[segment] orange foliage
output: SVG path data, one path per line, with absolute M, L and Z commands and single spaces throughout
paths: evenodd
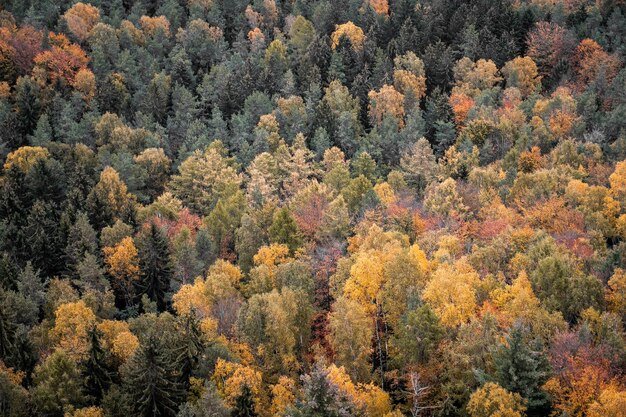
M 573 126 L 576 119 L 576 115 L 564 110 L 558 109 L 550 116 L 549 122 L 549 126 L 550 130 L 556 137 L 561 138 L 566 137 L 570 132 Z
M 139 22 L 142 29 L 146 35 L 150 36 L 154 36 L 157 32 L 157 31 L 162 30 L 165 36 L 169 37 L 170 33 L 170 24 L 168 20 L 165 16 L 161 15 L 161 16 L 150 17 L 146 16 L 142 16 Z
M 454 119 L 457 126 L 463 126 L 464 123 L 470 110 L 474 107 L 475 103 L 473 99 L 465 94 L 461 93 L 453 93 L 450 95 L 449 102 L 451 106 L 454 113 Z
M 259 28 L 255 27 L 255 28 L 249 31 L 247 35 L 248 39 L 253 46 L 253 47 L 257 49 L 265 43 L 265 37 L 263 33 Z
M 349 39 L 354 49 L 358 50 L 362 49 L 365 38 L 363 30 L 350 21 L 343 24 L 336 26 L 336 30 L 332 33 L 331 37 L 332 43 L 332 48 L 335 49 L 339 44 L 342 37 L 345 36 Z
M 86 40 L 91 30 L 100 20 L 100 14 L 97 8 L 89 4 L 86 4 L 79 2 L 66 11 L 63 17 L 70 31 L 81 41 Z
M 84 51 L 77 45 L 72 43 L 63 35 L 50 32 L 49 39 L 51 45 L 51 49 L 38 54 L 34 59 L 35 64 L 42 67 L 47 71 L 48 77 L 52 82 L 62 79 L 71 84 L 74 82 L 75 77 L 79 70 L 86 68 L 89 59 Z
M 560 197 L 548 199 L 547 201 L 538 203 L 531 207 L 525 207 L 521 208 L 525 218 L 533 228 L 540 228 L 553 233 L 561 233 L 570 232 L 573 230 L 583 230 L 584 226 L 584 219 L 583 214 L 578 211 L 568 208 L 564 199 Z
M 388 15 L 389 11 L 389 7 L 388 2 L 387 0 L 369 0 L 369 4 L 370 6 L 377 14 L 382 15 Z
M 3 27 L 0 28 L 0 72 L 3 73 L 2 79 L 8 80 L 12 76 L 27 74 L 32 68 L 35 56 L 41 52 L 41 45 L 43 38 L 43 34 L 30 26 L 24 26 L 18 29 Z
M 601 46 L 591 39 L 583 39 L 575 50 L 572 59 L 572 66 L 576 72 L 578 87 L 582 89 L 596 78 L 603 71 L 607 81 L 612 80 L 619 70 L 619 60 L 614 56 L 608 54 Z
M 561 414 L 576 417 L 582 417 L 588 415 L 588 409 L 595 402 L 599 400 L 602 392 L 607 389 L 615 389 L 620 390 L 621 387 L 614 375 L 607 353 L 604 349 L 592 346 L 589 342 L 582 342 L 577 334 L 571 333 L 566 333 L 557 337 L 552 350 L 552 365 L 555 375 L 543 387 L 553 398 L 553 407 Z
M 539 147 L 535 146 L 529 151 L 525 151 L 520 154 L 518 164 L 520 171 L 527 173 L 532 172 L 543 167 L 545 163 L 545 161 L 541 154 Z

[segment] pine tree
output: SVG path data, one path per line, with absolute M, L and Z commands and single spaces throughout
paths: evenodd
M 302 377 L 303 385 L 303 397 L 297 401 L 293 406 L 286 411 L 285 415 L 291 417 L 347 417 L 352 416 L 354 411 L 351 402 L 347 396 L 339 390 L 337 386 L 329 380 L 328 371 L 323 364 L 317 363 L 309 375 Z
M 140 283 L 140 292 L 147 295 L 152 300 L 156 302 L 159 311 L 163 311 L 166 307 L 165 300 L 165 295 L 169 288 L 172 275 L 172 269 L 167 239 L 161 230 L 153 222 L 147 231 L 145 231 L 139 246 L 140 268 L 142 275 Z
M 190 313 L 179 318 L 180 332 L 179 344 L 174 351 L 175 362 L 181 374 L 181 382 L 187 387 L 189 383 L 189 378 L 197 364 L 200 356 L 204 349 L 204 344 L 202 340 L 202 335 L 199 322 L 192 309 Z
M 67 268 L 73 272 L 75 271 L 77 266 L 84 258 L 86 254 L 90 254 L 95 255 L 97 250 L 97 237 L 96 233 L 90 224 L 87 215 L 83 213 L 79 213 L 74 224 L 70 228 L 68 236 L 68 244 L 65 249 L 65 256 L 68 262 Z
M 15 332 L 15 313 L 4 300 L 6 292 L 0 288 L 0 358 L 5 359 L 11 355 L 14 351 L 13 341 Z
M 38 85 L 31 77 L 25 77 L 18 79 L 16 84 L 15 103 L 18 127 L 23 136 L 27 135 L 32 133 L 36 126 L 39 118 L 41 109 L 40 94 L 40 89 Z M 18 145 L 24 145 L 24 142 Z
M 231 417 L 256 417 L 255 404 L 250 387 L 247 384 L 242 387 L 240 395 L 236 399 L 235 404 L 231 412 Z
M 97 404 L 102 399 L 103 395 L 111 383 L 111 373 L 104 360 L 104 352 L 100 344 L 100 339 L 101 335 L 97 328 L 93 326 L 88 335 L 90 345 L 87 358 L 83 364 L 83 373 L 85 380 L 85 393 L 93 398 Z
M 542 389 L 543 384 L 547 381 L 549 374 L 549 364 L 546 357 L 537 346 L 533 346 L 525 339 L 528 337 L 527 332 L 522 325 L 515 325 L 506 339 L 506 343 L 499 346 L 494 354 L 495 371 L 492 379 L 508 391 L 522 395 L 527 401 L 529 415 L 534 416 L 544 415 L 547 413 L 548 399 L 546 394 Z
M 284 207 L 275 213 L 272 224 L 268 230 L 271 243 L 287 244 L 292 254 L 302 243 L 301 233 L 295 221 L 288 208 Z
M 166 347 L 155 338 L 151 337 L 139 349 L 124 366 L 126 390 L 129 394 L 131 405 L 136 416 L 147 417 L 174 417 L 180 404 L 184 397 L 184 393 L 179 382 L 180 374 L 176 370 L 176 366 L 167 353 Z

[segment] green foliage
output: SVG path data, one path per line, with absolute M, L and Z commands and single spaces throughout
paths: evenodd
M 49 356 L 44 362 L 36 367 L 33 377 L 33 386 L 31 394 L 33 406 L 36 411 L 44 415 L 57 416 L 61 417 L 67 411 L 72 407 L 79 407 L 84 404 L 86 399 L 83 390 L 83 380 L 76 365 L 68 355 L 61 351 L 56 351 Z
M 167 239 L 164 234 L 155 223 L 151 223 L 149 227 L 144 232 L 139 241 L 139 249 L 140 267 L 142 274 L 139 286 L 140 292 L 147 295 L 152 301 L 156 302 L 158 311 L 164 311 L 166 303 L 165 296 L 169 289 L 172 276 L 172 267 Z
M 608 415 L 623 402 L 626 234 L 626 68 L 625 2 L 537 1 L 294 0 L 93 0 L 89 1 L 7 0 L 0 11 L 0 415 L 197 417 L 242 415 L 397 417 L 401 415 L 463 416 Z M 77 305 L 90 314 L 71 315 Z
M 300 246 L 302 242 L 301 234 L 293 217 L 288 208 L 284 207 L 278 210 L 277 210 L 273 217 L 273 221 L 268 230 L 270 242 L 280 244 L 284 244 L 288 246 L 291 253 L 294 253 Z
M 136 416 L 175 416 L 179 405 L 183 398 L 182 386 L 179 381 L 180 374 L 165 345 L 154 337 L 150 337 L 123 367 L 124 386 L 129 396 L 130 405 Z

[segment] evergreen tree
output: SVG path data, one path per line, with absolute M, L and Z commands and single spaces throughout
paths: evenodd
M 338 386 L 329 380 L 328 371 L 319 361 L 314 367 L 310 374 L 302 377 L 303 385 L 303 394 L 302 398 L 298 399 L 295 404 L 286 411 L 285 415 L 289 417 L 348 417 L 353 415 L 353 407 L 349 399 L 346 395 L 339 390 Z
M 231 417 L 256 417 L 255 404 L 250 387 L 246 384 L 243 386 L 239 395 L 236 399 L 235 405 L 231 411 Z
M 6 292 L 0 288 L 0 359 L 5 360 L 13 353 L 14 344 L 13 344 L 16 325 L 15 324 L 15 313 L 5 300 L 5 296 Z
M 201 354 L 204 350 L 204 344 L 202 340 L 202 334 L 199 323 L 193 311 L 179 318 L 179 336 L 178 345 L 174 351 L 175 362 L 181 374 L 181 381 L 185 386 L 189 386 L 189 379 L 199 360 Z
M 90 224 L 87 215 L 83 213 L 79 213 L 75 222 L 69 230 L 68 239 L 68 244 L 65 249 L 65 255 L 68 262 L 67 268 L 74 272 L 77 266 L 84 258 L 86 254 L 90 254 L 95 255 L 97 250 L 97 237 L 96 233 Z
M 147 294 L 150 299 L 156 302 L 158 311 L 163 311 L 166 306 L 165 296 L 169 288 L 172 275 L 172 269 L 169 249 L 167 239 L 163 232 L 158 227 L 155 223 L 151 223 L 150 227 L 145 231 L 139 242 L 139 248 L 140 268 L 142 275 L 139 289 L 141 294 Z
M 95 326 L 89 331 L 88 336 L 90 345 L 87 358 L 83 364 L 83 375 L 85 379 L 85 393 L 94 399 L 95 403 L 99 403 L 111 383 L 111 373 L 105 362 L 104 356 L 104 352 L 100 344 L 100 340 L 101 334 Z
M 17 126 L 24 140 L 28 134 L 32 134 L 37 124 L 41 111 L 40 90 L 39 85 L 30 77 L 19 78 L 16 84 L 15 103 L 17 119 Z M 15 145 L 22 146 L 27 142 L 23 141 Z
M 123 371 L 125 375 L 124 379 L 126 390 L 129 395 L 130 404 L 136 416 L 147 417 L 175 417 L 178 407 L 184 397 L 184 393 L 180 384 L 180 374 L 176 369 L 176 363 L 171 358 L 165 345 L 155 337 L 150 337 L 129 360 L 124 366 Z
M 272 224 L 268 230 L 271 243 L 287 244 L 292 254 L 301 246 L 302 242 L 301 233 L 295 221 L 288 208 L 284 207 L 275 212 Z
M 527 342 L 528 333 L 522 325 L 515 325 L 508 336 L 505 343 L 499 346 L 494 353 L 494 360 L 495 370 L 494 374 L 486 378 L 494 381 L 504 388 L 511 392 L 518 393 L 527 400 L 528 414 L 532 416 L 547 415 L 549 408 L 549 400 L 546 393 L 542 389 L 543 384 L 549 379 L 549 364 L 544 354 L 539 348 L 536 342 Z M 484 380 L 485 376 L 479 374 L 479 378 Z

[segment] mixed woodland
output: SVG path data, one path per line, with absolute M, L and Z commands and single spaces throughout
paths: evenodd
M 626 417 L 626 1 L 615 0 L 0 0 L 0 416 L 13 417 L 524 417 Z

